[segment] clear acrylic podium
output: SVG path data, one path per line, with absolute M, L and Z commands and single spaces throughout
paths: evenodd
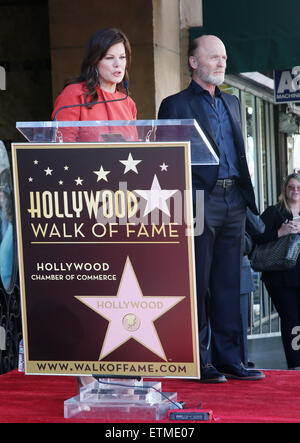
M 69 399 L 64 402 L 64 418 L 71 418 L 89 419 L 118 420 L 160 420 L 165 418 L 169 409 L 175 409 L 181 407 L 177 401 L 177 393 L 162 393 L 161 382 L 149 381 L 133 379 L 109 378 L 106 379 L 102 378 L 87 385 L 81 388 L 78 395 Z
M 34 144 L 53 143 L 95 143 L 116 144 L 142 142 L 152 142 L 164 143 L 173 142 L 190 142 L 191 165 L 213 165 L 218 164 L 218 158 L 205 135 L 195 120 L 138 120 L 136 121 L 79 121 L 67 122 L 63 121 L 47 122 L 17 122 L 16 127 L 29 142 Z M 118 419 L 157 420 L 165 418 L 168 410 L 179 407 L 176 393 L 162 393 L 160 381 L 146 381 L 139 377 L 131 379 L 127 377 L 121 378 L 97 375 L 93 381 L 81 387 L 78 394 L 64 402 L 64 418 L 114 420 Z M 88 374 L 73 374 L 78 377 Z
M 125 121 L 76 121 L 68 122 L 64 121 L 38 122 L 17 122 L 16 127 L 29 142 L 34 143 L 54 143 L 101 142 L 105 143 L 140 142 L 191 142 L 191 165 L 209 165 L 218 164 L 219 160 L 209 141 L 195 119 L 183 119 L 181 120 L 147 120 Z

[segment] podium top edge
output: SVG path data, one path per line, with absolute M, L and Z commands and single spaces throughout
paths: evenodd
M 82 127 L 105 126 L 191 126 L 196 127 L 199 125 L 195 119 L 165 119 L 155 120 L 116 120 L 94 121 L 45 121 L 23 122 L 16 122 L 16 128 L 42 128 L 49 127 L 47 128 L 68 127 Z

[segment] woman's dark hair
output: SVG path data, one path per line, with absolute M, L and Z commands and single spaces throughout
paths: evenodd
M 126 56 L 126 66 L 124 80 L 128 80 L 128 71 L 131 61 L 131 49 L 130 44 L 125 34 L 118 30 L 113 28 L 106 28 L 98 31 L 93 34 L 88 41 L 85 47 L 84 55 L 81 66 L 81 74 L 76 78 L 67 82 L 65 86 L 75 83 L 85 82 L 86 95 L 85 99 L 85 103 L 92 101 L 97 101 L 98 97 L 96 89 L 99 80 L 98 73 L 97 64 L 105 55 L 111 46 L 120 43 L 124 44 Z M 122 83 L 117 84 L 117 90 L 122 91 L 126 91 Z

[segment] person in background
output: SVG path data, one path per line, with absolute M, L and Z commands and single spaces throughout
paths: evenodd
M 125 34 L 115 28 L 105 28 L 94 33 L 87 42 L 81 66 L 81 72 L 78 77 L 67 82 L 61 93 L 56 99 L 52 115 L 52 120 L 73 121 L 135 120 L 137 115 L 136 105 L 128 95 L 127 83 L 128 77 L 128 71 L 131 61 L 131 49 L 130 44 Z M 63 141 L 104 141 L 97 133 L 100 129 L 84 128 L 79 131 L 75 128 L 61 128 Z M 123 136 L 126 139 L 136 139 L 136 128 L 128 128 Z M 101 129 L 101 135 L 103 132 L 109 133 L 110 129 Z M 106 103 L 92 104 L 106 100 Z
M 281 323 L 281 335 L 288 368 L 296 370 L 300 370 L 300 350 L 293 346 L 293 340 L 295 337 L 295 332 L 294 328 L 300 326 L 300 254 L 296 266 L 290 270 L 267 272 L 262 272 L 262 279 L 265 285 L 269 295 L 280 317 Z M 266 231 L 272 234 L 273 238 L 265 240 L 264 242 L 277 239 L 282 236 L 290 234 L 300 234 L 300 173 L 294 173 L 287 176 L 283 182 L 282 186 L 281 201 L 277 204 L 269 207 L 262 213 L 261 217 L 266 227 Z
M 218 37 L 211 35 L 204 35 L 191 42 L 189 50 L 189 65 L 193 78 L 187 89 L 166 98 L 161 103 L 158 115 L 158 119 L 196 119 L 219 157 L 219 165 L 199 166 L 192 166 L 193 193 L 204 189 L 204 233 L 195 237 L 195 254 L 201 376 L 200 382 L 209 383 L 224 383 L 229 378 L 240 380 L 259 380 L 265 377 L 261 371 L 246 369 L 241 361 L 240 329 L 240 271 L 245 231 L 246 206 L 257 212 L 255 198 L 247 163 L 241 125 L 241 112 L 238 97 L 222 92 L 218 87 L 224 80 L 227 57 L 226 49 L 223 43 Z
M 9 289 L 13 271 L 13 213 L 12 202 L 11 189 L 7 186 L 0 186 L 0 206 L 2 225 L 3 228 L 5 220 L 5 230 L 1 238 L 0 247 L 0 276 L 4 289 Z

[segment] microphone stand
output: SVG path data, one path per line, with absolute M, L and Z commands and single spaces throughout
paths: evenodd
M 56 112 L 53 119 L 54 122 L 57 122 L 56 117 L 57 119 L 57 115 L 61 110 L 69 108 L 87 106 L 95 106 L 93 105 L 108 103 L 118 101 L 123 101 L 127 99 L 129 95 L 128 87 L 128 83 L 126 79 L 123 82 L 124 88 L 125 86 L 126 93 L 125 97 L 116 99 L 114 99 L 99 101 L 94 102 L 77 104 L 73 105 L 66 105 L 59 108 Z M 63 140 L 62 135 L 58 136 L 60 144 L 61 142 L 62 144 Z M 58 126 L 57 124 L 55 135 L 55 140 L 56 140 L 58 132 Z

